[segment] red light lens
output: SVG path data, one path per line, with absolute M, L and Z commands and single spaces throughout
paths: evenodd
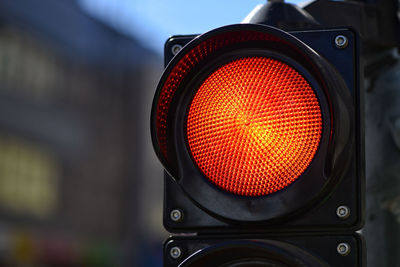
M 298 179 L 310 164 L 318 148 L 322 131 L 322 113 L 316 94 L 305 78 L 292 67 L 283 62 L 274 59 L 263 57 L 245 57 L 230 62 L 217 69 L 201 84 L 192 101 L 188 110 L 187 127 L 187 138 L 190 151 L 196 164 L 210 181 L 219 187 L 232 193 L 245 196 L 263 196 L 273 193 L 286 187 Z

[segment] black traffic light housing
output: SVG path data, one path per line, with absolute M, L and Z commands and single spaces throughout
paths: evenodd
M 230 232 L 234 231 L 245 232 L 251 232 L 255 231 L 270 232 L 304 231 L 327 230 L 338 231 L 346 229 L 358 230 L 362 225 L 364 218 L 363 210 L 364 188 L 363 147 L 364 147 L 362 118 L 362 96 L 360 88 L 360 74 L 359 41 L 356 33 L 348 29 L 326 29 L 290 32 L 289 33 L 309 46 L 318 53 L 320 57 L 330 62 L 343 79 L 354 106 L 354 128 L 351 132 L 354 146 L 348 152 L 353 152 L 347 162 L 341 163 L 343 169 L 347 169 L 340 181 L 335 181 L 322 198 L 310 205 L 305 205 L 302 210 L 284 215 L 280 218 L 273 218 L 267 206 L 264 206 L 259 220 L 255 211 L 251 211 L 247 217 L 238 207 L 238 203 L 243 202 L 243 198 L 239 198 L 238 202 L 227 201 L 222 206 L 215 205 L 211 211 L 193 200 L 193 196 L 184 191 L 177 181 L 166 171 L 165 176 L 164 226 L 171 232 Z M 172 36 L 165 45 L 165 61 L 166 65 L 172 60 L 174 48 L 184 46 L 196 37 L 192 36 Z M 337 36 L 344 36 L 348 39 L 345 47 L 339 47 L 334 43 Z M 184 216 L 175 222 L 171 217 L 171 212 L 178 209 Z M 244 204 L 244 210 L 259 205 L 254 200 L 249 199 Z M 349 209 L 350 213 L 340 217 L 336 212 L 341 212 L 338 208 L 344 206 Z M 278 203 L 277 204 L 280 211 L 291 208 Z M 202 183 L 197 183 L 191 193 L 196 193 Z M 232 217 L 241 218 L 241 220 L 229 219 L 226 214 Z M 304 184 L 304 192 L 312 185 Z M 206 194 L 205 198 L 210 200 L 214 197 Z M 266 214 L 272 217 L 265 219 L 261 217 Z M 252 227 L 246 227 L 250 222 Z M 295 190 L 293 194 L 299 194 Z M 286 196 L 278 196 L 282 199 Z M 209 207 L 213 203 L 207 203 Z M 208 191 L 204 188 L 203 193 Z
M 364 152 L 363 99 L 360 70 L 359 40 L 357 34 L 350 29 L 342 28 L 284 32 L 269 26 L 250 24 L 224 26 L 203 35 L 173 36 L 165 44 L 165 60 L 166 70 L 158 86 L 152 110 L 152 137 L 155 150 L 165 169 L 164 227 L 172 233 L 191 233 L 197 236 L 172 237 L 164 244 L 164 266 L 234 266 L 246 263 L 267 266 L 364 266 L 364 240 L 354 232 L 362 227 L 364 219 Z M 283 189 L 268 195 L 254 197 L 237 195 L 221 190 L 206 180 L 204 175 L 194 163 L 190 154 L 184 130 L 187 118 L 187 109 L 199 84 L 219 66 L 230 60 L 254 54 L 278 59 L 292 66 L 303 75 L 312 86 L 318 96 L 323 118 L 323 131 L 321 135 L 321 144 L 310 166 L 296 182 Z M 207 40 L 222 34 L 227 45 L 197 65 L 192 60 L 198 60 L 195 53 L 215 44 L 207 44 Z M 249 40 L 229 46 L 229 33 L 246 35 L 247 31 L 269 35 L 278 42 L 270 44 L 264 40 Z M 161 93 L 169 82 L 176 89 Z M 170 99 L 160 101 L 163 96 Z M 174 71 L 172 79 L 169 74 Z

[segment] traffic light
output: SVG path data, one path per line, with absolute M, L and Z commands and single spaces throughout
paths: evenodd
M 219 28 L 198 36 L 173 36 L 165 44 L 166 69 L 159 82 L 153 104 L 151 119 L 152 139 L 155 150 L 165 169 L 164 226 L 172 233 L 197 233 L 194 237 L 173 237 L 166 242 L 164 264 L 171 266 L 363 266 L 363 240 L 355 233 L 363 224 L 363 196 L 364 170 L 362 96 L 360 84 L 359 40 L 353 31 L 345 28 L 286 32 L 270 26 L 254 24 L 238 24 Z

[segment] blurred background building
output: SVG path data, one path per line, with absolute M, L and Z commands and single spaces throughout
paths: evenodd
M 134 37 L 126 35 L 85 13 L 77 2 L 45 0 L 37 1 L 0 1 L 0 266 L 136 266 L 140 260 L 154 261 L 154 266 L 161 262 L 161 250 L 150 246 L 162 243 L 162 227 L 160 222 L 152 219 L 161 215 L 161 184 L 153 187 L 147 181 L 161 180 L 161 168 L 154 158 L 148 138 L 148 113 L 156 81 L 162 68 L 160 56 L 137 42 Z M 138 257 L 138 253 L 145 253 L 146 257 Z M 143 261 L 143 266 L 152 264 Z

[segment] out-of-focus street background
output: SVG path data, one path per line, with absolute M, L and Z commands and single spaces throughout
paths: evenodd
M 0 266 L 14 267 L 23 266 L 162 266 L 162 243 L 168 235 L 162 227 L 162 168 L 152 149 L 149 130 L 149 121 L 152 98 L 163 67 L 162 51 L 164 42 L 170 35 L 201 33 L 222 25 L 238 23 L 257 5 L 266 1 L 229 1 L 83 0 L 2 0 L 0 4 Z

